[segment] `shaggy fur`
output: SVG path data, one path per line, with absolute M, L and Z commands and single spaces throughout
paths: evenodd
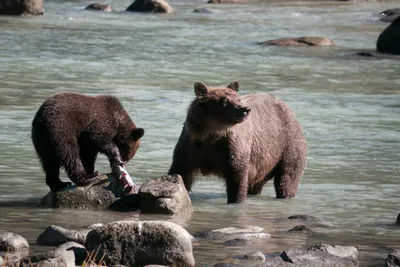
M 99 153 L 103 153 L 108 157 L 111 166 L 116 164 L 122 166 L 132 159 L 139 147 L 140 139 L 144 134 L 144 130 L 136 126 L 122 106 L 117 98 L 105 95 L 94 97 L 76 93 L 70 93 L 66 92 L 53 95 L 44 102 L 39 109 L 32 123 L 32 140 L 36 151 L 46 175 L 46 183 L 53 192 L 57 191 L 72 184 L 68 182 L 62 182 L 59 177 L 59 168 L 63 167 L 71 180 L 79 186 L 84 186 L 90 183 L 99 176 L 98 172 L 94 171 L 96 158 Z
M 294 114 L 285 103 L 271 95 L 263 93 L 251 94 L 239 96 L 237 92 L 239 87 L 238 82 L 234 82 L 225 88 L 211 88 L 202 83 L 195 83 L 196 98 L 190 105 L 180 138 L 174 150 L 173 161 L 168 174 L 180 174 L 189 192 L 194 181 L 194 172 L 199 171 L 204 175 L 213 174 L 225 179 L 228 203 L 235 203 L 245 201 L 248 194 L 260 194 L 265 183 L 273 177 L 277 198 L 291 198 L 295 196 L 307 159 L 307 145 L 300 126 Z

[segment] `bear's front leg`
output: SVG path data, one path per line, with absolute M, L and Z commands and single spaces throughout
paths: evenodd
M 112 143 L 108 143 L 110 144 L 105 144 L 101 146 L 100 147 L 100 152 L 104 154 L 108 157 L 109 162 L 112 169 L 116 167 L 114 166 L 120 166 L 124 168 L 125 168 L 125 163 L 122 159 L 120 153 L 120 152 L 116 144 Z

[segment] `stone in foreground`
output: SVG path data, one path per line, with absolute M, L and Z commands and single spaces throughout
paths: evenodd
M 20 16 L 29 15 L 43 15 L 44 13 L 44 9 L 43 0 L 0 0 L 0 14 L 5 15 L 16 15 Z
M 6 232 L 8 233 L 4 233 L 0 234 L 0 251 L 15 252 L 23 251 L 29 249 L 29 245 L 26 239 L 19 235 L 14 233 Z
M 123 186 L 120 181 L 116 179 L 110 174 L 106 175 L 102 175 L 99 180 L 87 186 L 81 187 L 74 185 L 58 192 L 49 192 L 41 201 L 40 206 L 48 208 L 69 208 L 82 209 L 105 208 L 109 207 L 109 206 L 123 195 Z
M 145 221 L 141 222 L 133 221 L 116 221 L 95 229 L 88 234 L 86 241 L 85 246 L 88 251 L 99 250 L 98 259 L 104 256 L 105 263 L 109 266 L 120 264 L 133 267 L 153 264 L 175 266 L 190 267 L 195 265 L 192 248 L 192 236 L 183 228 L 175 223 L 162 221 Z
M 192 206 L 190 198 L 180 175 L 169 175 L 167 176 L 163 176 L 159 178 L 152 179 L 143 184 L 140 188 L 138 193 L 140 198 L 140 208 L 141 212 L 146 213 L 176 214 L 179 213 L 192 213 Z
M 284 38 L 272 40 L 268 40 L 263 42 L 260 43 L 266 45 L 285 46 L 333 46 L 335 45 L 334 41 L 326 37 L 312 36 L 303 36 L 305 37 L 293 38 Z
M 399 267 L 400 265 L 400 250 L 398 249 L 397 249 L 388 254 L 388 258 L 387 256 L 385 263 L 385 267 Z

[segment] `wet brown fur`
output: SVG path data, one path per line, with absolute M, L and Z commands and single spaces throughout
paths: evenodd
M 98 172 L 94 171 L 96 158 L 99 152 L 105 154 L 108 158 L 111 165 L 123 165 L 133 158 L 139 146 L 140 140 L 144 133 L 143 128 L 137 128 L 117 98 L 104 95 L 94 97 L 76 93 L 64 92 L 53 95 L 42 104 L 32 122 L 32 140 L 36 151 L 46 175 L 46 183 L 54 193 L 72 183 L 62 182 L 59 177 L 60 167 L 65 169 L 70 179 L 79 186 L 85 186 L 98 177 Z
M 196 98 L 190 105 L 181 135 L 175 148 L 169 174 L 181 174 L 187 190 L 190 191 L 195 178 L 194 174 L 199 171 L 204 175 L 213 174 L 225 179 L 228 198 L 228 203 L 235 203 L 244 201 L 248 194 L 261 194 L 264 185 L 268 180 L 273 179 L 277 198 L 293 198 L 297 192 L 299 183 L 305 167 L 307 158 L 307 144 L 295 115 L 285 103 L 271 95 L 263 93 L 251 94 L 240 96 L 237 93 L 239 85 L 236 81 L 225 88 L 212 88 L 200 83 L 195 83 Z M 240 118 L 240 112 L 245 113 L 246 108 L 252 109 Z M 225 101 L 229 102 L 226 106 L 222 105 Z

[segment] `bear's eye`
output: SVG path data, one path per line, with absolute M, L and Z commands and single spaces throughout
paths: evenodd
M 223 107 L 226 107 L 228 103 L 228 100 L 226 98 L 222 100 L 222 103 Z

